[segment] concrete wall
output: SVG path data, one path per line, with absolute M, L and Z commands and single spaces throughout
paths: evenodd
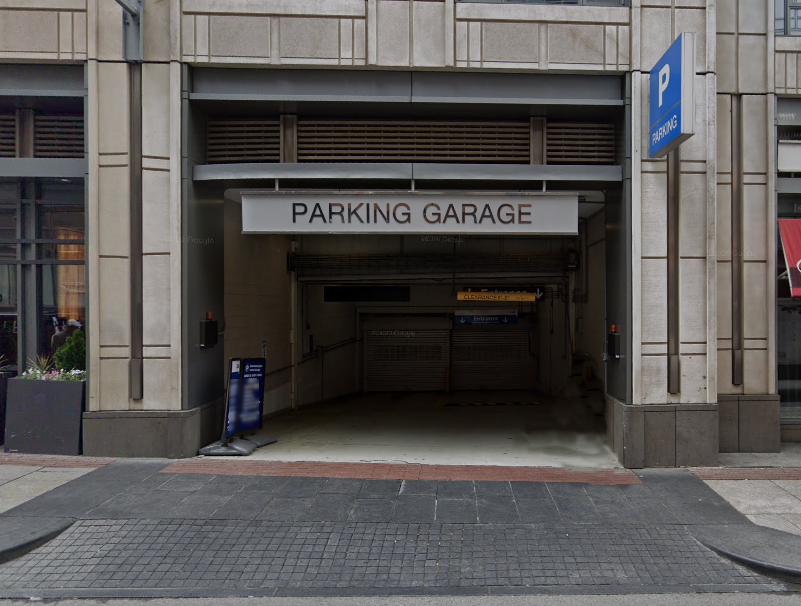
M 246 65 L 250 64 L 406 67 L 455 67 L 509 69 L 625 71 L 630 67 L 631 31 L 630 14 L 628 8 L 558 7 L 457 3 L 452 0 L 306 0 L 189 0 L 182 3 L 181 38 L 181 59 L 187 62 L 226 65 Z
M 300 287 L 299 296 L 300 309 L 299 326 L 301 363 L 299 367 L 298 390 L 298 404 L 303 405 L 356 392 L 362 390 L 358 381 L 359 342 L 342 343 L 358 339 L 355 303 L 324 303 L 324 286 L 319 284 L 307 284 Z
M 224 272 L 224 357 L 226 361 L 234 357 L 261 357 L 266 350 L 267 370 L 264 410 L 267 414 L 290 406 L 290 339 L 291 317 L 290 276 L 286 268 L 286 261 L 291 245 L 291 238 L 284 236 L 258 235 L 242 235 L 242 205 L 232 201 L 226 201 L 224 214 L 225 228 Z
M 65 61 L 83 61 L 87 59 L 88 44 L 91 38 L 87 26 L 87 0 L 50 0 L 42 2 L 32 2 L 28 0 L 12 0 L 3 4 L 0 13 L 0 61 L 16 61 L 21 60 L 42 62 Z
M 586 225 L 586 258 L 582 258 L 582 271 L 587 273 L 587 300 L 582 304 L 576 305 L 576 317 L 581 319 L 576 321 L 575 346 L 576 351 L 586 352 L 592 359 L 594 373 L 603 380 L 606 366 L 602 359 L 605 343 L 606 325 L 606 260 L 605 237 L 605 214 L 601 212 L 591 217 Z M 580 275 L 578 288 L 583 288 Z

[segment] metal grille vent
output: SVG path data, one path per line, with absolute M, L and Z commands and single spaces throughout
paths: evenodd
M 209 120 L 207 127 L 207 163 L 214 164 L 257 162 L 280 162 L 280 136 L 279 119 L 272 120 Z
M 615 164 L 615 129 L 614 124 L 559 123 L 548 122 L 546 126 L 546 164 Z
M 0 115 L 0 157 L 8 158 L 16 156 L 16 117 L 13 115 Z
M 437 162 L 460 163 L 511 163 L 528 164 L 530 160 L 530 124 L 526 122 L 455 122 L 299 120 L 297 137 L 298 162 Z
M 400 334 L 382 334 L 383 331 L 367 330 L 365 336 L 365 391 L 442 391 L 446 389 L 448 357 L 448 330 L 423 330 L 399 331 Z
M 84 158 L 84 120 L 82 116 L 55 115 L 34 115 L 34 157 L 41 158 Z
M 443 350 L 442 346 L 436 345 L 428 345 L 403 344 L 399 345 L 388 345 L 375 347 L 370 353 L 370 360 L 386 362 L 395 361 L 413 361 L 418 362 L 437 361 L 441 359 L 443 354 Z
M 470 327 L 454 327 L 451 336 L 451 387 L 456 390 L 505 389 L 526 389 L 528 385 L 528 366 L 532 361 L 529 353 L 527 325 L 516 326 Z

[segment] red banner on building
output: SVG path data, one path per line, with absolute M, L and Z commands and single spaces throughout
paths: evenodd
M 801 297 L 801 219 L 778 219 L 782 244 L 788 275 L 790 282 L 792 297 Z

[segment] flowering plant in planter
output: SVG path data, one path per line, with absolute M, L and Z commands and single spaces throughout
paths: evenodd
M 28 367 L 20 377 L 10 380 L 8 389 L 6 436 L 4 448 L 5 452 L 22 452 L 42 454 L 59 454 L 76 455 L 81 454 L 82 446 L 81 420 L 85 405 L 85 382 L 86 378 L 85 361 L 85 338 L 82 331 L 75 331 L 56 352 L 54 356 L 40 356 L 34 360 L 29 360 Z
M 21 378 L 25 379 L 34 380 L 63 381 L 82 381 L 86 379 L 86 371 L 82 370 L 69 370 L 71 371 L 51 369 L 46 370 L 36 367 L 32 367 L 22 373 Z
M 86 379 L 85 360 L 86 354 L 84 333 L 78 329 L 68 338 L 63 346 L 57 350 L 53 356 L 40 355 L 34 360 L 29 360 L 29 368 L 21 374 L 21 378 L 32 380 L 65 381 L 82 381 Z

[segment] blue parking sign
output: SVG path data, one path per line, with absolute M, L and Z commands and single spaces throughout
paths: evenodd
M 655 65 L 650 73 L 649 138 L 649 155 L 653 158 L 661 158 L 694 134 L 695 112 L 694 90 L 695 54 L 695 34 L 682 32 Z

